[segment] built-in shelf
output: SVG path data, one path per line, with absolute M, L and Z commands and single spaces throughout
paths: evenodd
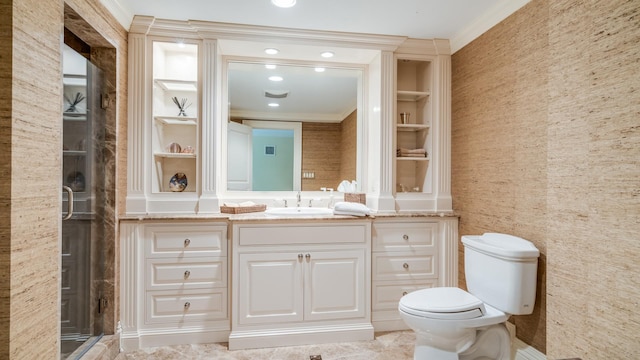
M 184 159 L 192 158 L 196 159 L 196 155 L 193 153 L 177 153 L 161 152 L 158 152 L 154 153 L 154 156 L 162 158 L 186 158 Z
M 155 79 L 155 83 L 159 86 L 166 91 L 184 91 L 197 92 L 197 82 L 195 81 L 182 80 L 162 79 Z
M 70 112 L 64 112 L 63 115 L 63 120 L 66 121 L 85 121 L 87 120 L 86 113 Z
M 87 151 L 81 150 L 64 150 L 63 153 L 63 155 L 68 156 L 85 156 L 87 155 Z
M 397 127 L 397 131 L 404 132 L 411 132 L 424 131 L 429 129 L 429 125 L 421 124 L 398 124 Z
M 397 93 L 397 101 L 418 101 L 423 99 L 430 95 L 430 93 L 429 92 L 417 91 L 410 91 L 398 90 Z
M 397 160 L 402 161 L 428 161 L 431 159 L 428 157 L 396 157 Z
M 197 117 L 171 116 L 155 116 L 154 118 L 158 123 L 166 125 L 186 125 L 197 126 Z

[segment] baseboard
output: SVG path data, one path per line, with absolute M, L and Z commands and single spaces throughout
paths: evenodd
M 360 324 L 299 328 L 276 329 L 260 330 L 238 330 L 232 331 L 228 338 L 228 344 L 229 350 L 254 349 L 276 347 L 307 345 L 327 343 L 333 343 L 363 341 L 374 340 L 374 331 L 373 326 L 369 323 L 362 323 Z

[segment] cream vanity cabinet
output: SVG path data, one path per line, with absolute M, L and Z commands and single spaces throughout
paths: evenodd
M 398 315 L 398 305 L 400 298 L 410 292 L 421 289 L 439 286 L 457 286 L 457 217 L 399 217 L 374 219 L 372 227 L 372 319 L 376 331 L 388 331 L 408 328 Z
M 349 220 L 343 221 L 320 220 L 316 221 L 296 221 L 284 223 L 233 223 L 232 330 L 229 339 L 229 349 L 236 349 L 346 341 L 369 340 L 373 338 L 373 329 L 370 319 L 370 221 Z
M 124 349 L 129 350 L 145 347 L 174 344 L 224 342 L 229 334 L 228 293 L 227 222 L 189 222 L 121 221 L 121 257 L 122 261 L 121 286 L 121 342 Z

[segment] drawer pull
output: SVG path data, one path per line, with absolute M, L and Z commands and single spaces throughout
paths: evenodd
M 187 269 L 184 273 L 184 279 L 188 279 L 190 275 L 190 271 L 188 270 Z
M 305 256 L 306 259 L 309 260 L 311 256 L 308 252 Z
M 409 239 L 409 237 L 406 233 L 405 235 L 404 233 L 403 238 L 405 241 Z
M 409 268 L 409 264 L 408 263 L 404 263 L 403 266 L 404 269 L 408 269 Z
M 185 310 L 188 310 L 189 309 L 191 304 L 189 303 L 191 302 L 185 302 L 184 307 Z
M 298 257 L 299 261 L 301 261 L 303 257 L 303 254 L 301 253 L 297 255 L 299 256 Z
M 408 294 L 408 293 L 409 292 L 405 291 L 401 294 L 404 296 Z
M 186 238 L 184 241 L 184 247 L 190 246 L 189 245 L 191 241 L 189 238 Z

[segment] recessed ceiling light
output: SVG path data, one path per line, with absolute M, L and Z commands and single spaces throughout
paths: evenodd
M 271 107 L 279 107 L 279 104 L 277 103 L 269 103 L 268 106 Z
M 271 82 L 272 81 L 276 82 L 283 81 L 283 78 L 281 76 L 277 76 L 273 75 L 275 76 L 271 76 L 268 78 Z
M 276 69 L 276 65 L 270 64 L 266 64 L 265 67 L 267 69 Z
M 335 54 L 333 52 L 329 51 L 326 51 L 321 53 L 321 56 L 325 58 L 330 58 L 334 56 Z
M 264 50 L 266 54 L 273 55 L 278 54 L 279 52 L 279 50 L 275 48 L 267 48 Z
M 272 3 L 276 6 L 283 8 L 287 8 L 292 7 L 296 4 L 296 0 L 271 0 Z
M 325 70 L 325 68 L 323 67 L 317 67 L 313 70 L 315 70 L 315 72 L 324 72 Z

